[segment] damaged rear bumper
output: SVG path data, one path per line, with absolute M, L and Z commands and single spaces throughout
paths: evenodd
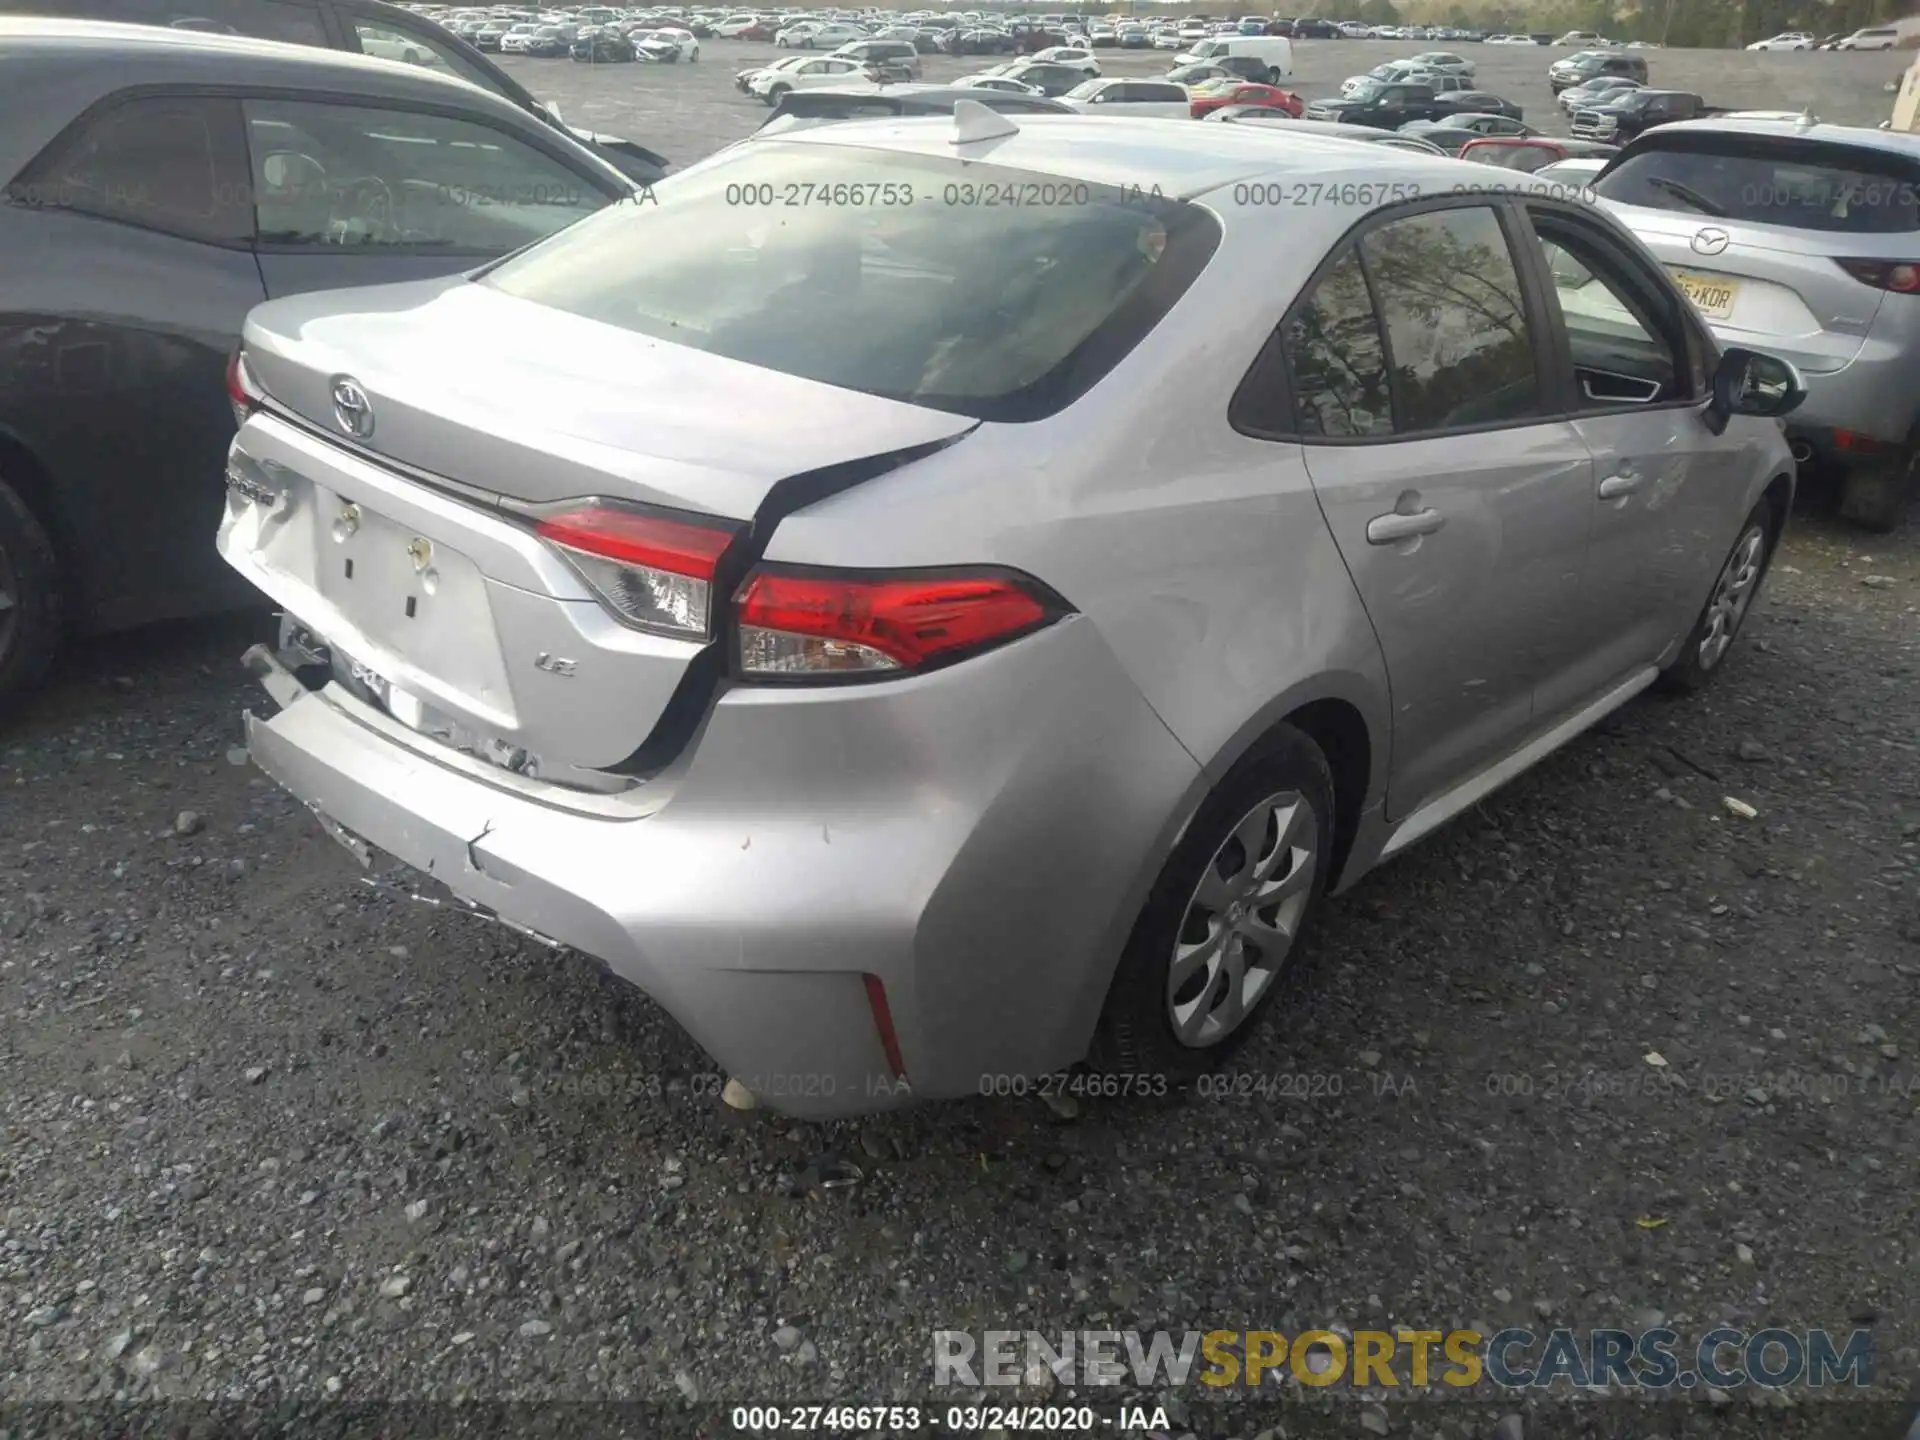
M 682 773 L 648 784 L 629 802 L 595 796 L 593 813 L 518 776 L 482 777 L 481 762 L 400 742 L 387 718 L 334 682 L 311 690 L 269 650 L 257 649 L 246 660 L 281 711 L 245 717 L 247 747 L 259 767 L 313 810 L 342 843 L 392 855 L 492 919 L 593 956 L 661 1004 L 721 1066 L 778 1111 L 810 1118 L 862 1113 L 922 1099 L 976 1094 L 991 1076 L 1055 1071 L 1083 1055 L 1126 933 L 1186 808 L 1204 786 L 1197 765 L 1137 694 L 1090 623 L 1070 621 L 957 667 L 885 685 L 803 691 L 742 688 L 720 698 Z

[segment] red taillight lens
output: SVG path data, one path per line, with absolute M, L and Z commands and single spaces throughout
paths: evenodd
M 1015 639 L 1060 617 L 1067 609 L 1033 582 L 1003 572 L 976 572 L 918 577 L 877 577 L 852 574 L 806 574 L 767 570 L 754 573 L 737 597 L 740 673 L 750 677 L 820 678 L 897 675 L 932 668 Z
M 537 525 L 536 534 L 563 554 L 604 603 L 626 622 L 646 631 L 695 640 L 712 638 L 712 587 L 718 562 L 736 535 L 733 527 L 671 518 L 598 504 L 586 504 L 546 518 Z
M 1920 263 L 1905 261 L 1889 261 L 1841 259 L 1836 262 L 1852 277 L 1868 285 L 1895 293 L 1906 294 L 1920 294 Z
M 255 380 L 247 363 L 243 351 L 236 349 L 230 358 L 226 373 L 226 385 L 237 426 L 242 425 L 264 399 L 264 392 Z
M 903 1080 L 907 1077 L 900 1045 L 882 979 L 872 974 L 866 974 L 863 978 L 877 1034 L 881 1042 L 888 1067 L 894 1079 Z

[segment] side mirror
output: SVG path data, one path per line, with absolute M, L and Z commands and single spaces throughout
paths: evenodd
M 1710 429 L 1716 434 L 1723 433 L 1730 417 L 1737 414 L 1782 418 L 1800 405 L 1807 394 L 1803 378 L 1792 363 L 1770 354 L 1737 347 L 1724 351 L 1713 378 L 1712 398 L 1707 411 Z
M 551 102 L 541 102 L 541 107 L 553 122 L 564 125 L 564 120 L 559 106 Z

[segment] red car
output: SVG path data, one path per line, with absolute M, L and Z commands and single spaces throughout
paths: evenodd
M 1246 105 L 1277 109 L 1296 119 L 1303 114 L 1304 104 L 1300 97 L 1289 91 L 1272 86 L 1250 82 L 1221 80 L 1198 85 L 1191 93 L 1190 112 L 1194 119 L 1204 118 L 1211 111 L 1232 105 Z

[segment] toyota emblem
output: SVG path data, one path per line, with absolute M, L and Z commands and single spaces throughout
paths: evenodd
M 1695 253 L 1705 256 L 1713 256 L 1722 253 L 1730 243 L 1730 235 L 1726 230 L 1716 227 L 1707 227 L 1696 232 L 1689 243 Z
M 369 397 L 359 383 L 351 377 L 342 375 L 335 377 L 332 383 L 332 397 L 334 416 L 341 429 L 354 438 L 364 440 L 371 436 L 375 427 L 375 417 Z

